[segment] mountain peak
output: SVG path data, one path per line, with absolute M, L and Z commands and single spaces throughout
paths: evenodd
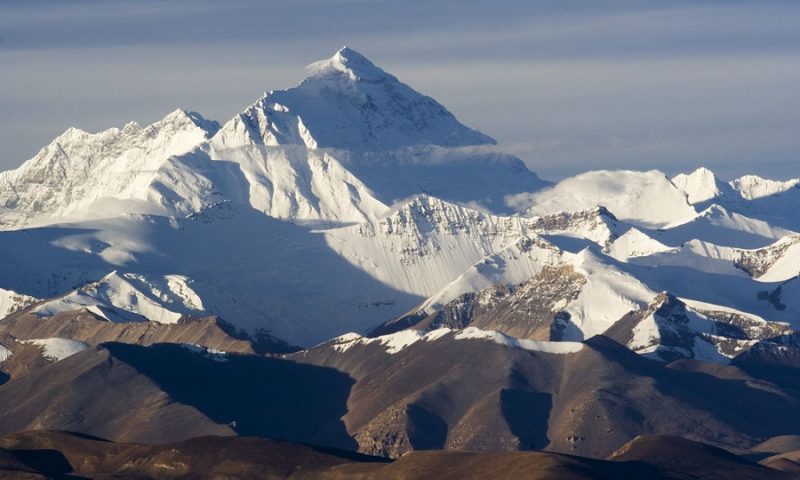
M 713 172 L 706 167 L 701 167 L 688 174 L 679 174 L 672 178 L 673 184 L 686 193 L 688 201 L 691 205 L 697 204 L 711 200 L 723 194 L 720 183 Z
M 331 76 L 336 76 L 345 75 L 352 81 L 365 81 L 385 79 L 397 81 L 396 78 L 378 67 L 362 54 L 346 46 L 341 48 L 330 58 L 313 63 L 307 67 L 310 75 L 306 80 Z
M 158 126 L 159 127 L 170 125 L 181 127 L 197 127 L 205 131 L 209 137 L 216 133 L 220 126 L 216 121 L 210 120 L 205 118 L 199 113 L 178 108 L 170 113 L 160 120 L 149 126 L 150 128 Z
M 308 66 L 309 76 L 296 87 L 285 90 L 272 90 L 223 127 L 213 141 L 215 147 L 232 148 L 255 145 L 275 146 L 282 145 L 298 145 L 310 148 L 331 148 L 355 151 L 386 151 L 415 146 L 432 145 L 455 147 L 496 143 L 493 139 L 462 124 L 443 106 L 433 99 L 418 92 L 375 65 L 365 57 L 351 48 L 343 47 L 331 57 Z

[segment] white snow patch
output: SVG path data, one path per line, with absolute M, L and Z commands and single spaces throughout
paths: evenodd
M 454 338 L 458 340 L 471 339 L 479 339 L 488 340 L 498 344 L 514 348 L 518 348 L 530 351 L 555 354 L 565 354 L 578 352 L 583 348 L 583 344 L 579 342 L 567 342 L 541 341 L 515 338 L 493 330 L 484 330 L 474 327 L 468 327 L 456 333 Z
M 427 332 L 411 329 L 373 338 L 368 338 L 352 332 L 342 335 L 320 345 L 330 345 L 337 351 L 342 353 L 357 345 L 365 345 L 376 343 L 387 347 L 387 353 L 394 354 L 399 352 L 411 345 L 419 341 L 433 341 L 438 339 L 451 332 L 449 328 L 441 328 Z
M 1 364 L 6 361 L 6 360 L 12 356 L 12 351 L 4 345 L 0 344 L 0 364 Z
M 69 339 L 54 337 L 52 338 L 27 340 L 23 342 L 39 346 L 43 348 L 43 356 L 53 361 L 60 361 L 90 347 L 87 343 L 80 341 Z
M 216 362 L 227 362 L 229 359 L 226 351 L 216 349 L 197 344 L 183 343 L 180 346 L 192 352 L 210 359 Z

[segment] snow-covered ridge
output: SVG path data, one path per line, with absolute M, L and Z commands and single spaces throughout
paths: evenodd
M 160 207 L 158 193 L 149 188 L 158 170 L 169 157 L 187 152 L 209 138 L 219 126 L 195 113 L 177 110 L 161 120 L 145 127 L 132 122 L 121 129 L 114 128 L 94 134 L 71 128 L 17 169 L 0 173 L 0 207 L 14 210 L 29 217 L 68 217 L 77 213 L 85 215 L 94 210 L 96 216 L 119 214 L 136 208 L 158 212 Z M 123 209 L 118 205 L 109 206 L 102 203 L 110 197 L 129 202 Z
M 691 203 L 701 208 L 713 203 L 719 204 L 731 211 L 770 222 L 775 226 L 787 228 L 795 231 L 800 230 L 800 221 L 796 213 L 800 203 L 800 179 L 792 179 L 784 181 L 767 179 L 754 175 L 746 175 L 726 183 L 719 180 L 708 169 L 700 168 L 689 174 L 676 175 L 672 182 L 686 193 Z
M 563 341 L 554 342 L 552 341 L 540 341 L 515 338 L 495 331 L 483 330 L 473 327 L 469 327 L 456 333 L 455 338 L 459 340 L 472 339 L 486 340 L 509 347 L 522 349 L 534 352 L 538 352 L 554 354 L 565 354 L 578 352 L 583 348 L 583 344 L 579 342 Z
M 779 181 L 767 179 L 754 175 L 746 175 L 730 182 L 731 187 L 737 191 L 744 198 L 748 200 L 752 200 L 774 195 L 785 192 L 793 188 L 800 188 L 800 179 L 793 179 L 785 181 Z
M 450 329 L 443 328 L 429 332 L 424 332 L 417 330 L 405 330 L 388 335 L 373 338 L 365 337 L 359 334 L 353 332 L 342 335 L 322 344 L 331 346 L 337 351 L 342 353 L 357 345 L 361 345 L 378 344 L 386 347 L 387 353 L 394 354 L 399 352 L 411 345 L 419 341 L 433 341 L 451 332 Z
M 579 342 L 556 342 L 519 339 L 494 331 L 469 327 L 462 330 L 452 330 L 448 328 L 441 328 L 426 332 L 411 329 L 373 338 L 364 337 L 355 333 L 349 333 L 333 339 L 323 344 L 332 347 L 339 353 L 343 353 L 357 345 L 377 344 L 386 347 L 387 354 L 395 354 L 416 343 L 422 341 L 430 342 L 451 334 L 455 340 L 487 340 L 504 346 L 536 352 L 559 354 L 573 353 L 578 351 L 584 346 Z
M 775 225 L 766 221 L 751 217 L 717 204 L 712 204 L 705 209 L 686 221 L 673 223 L 664 227 L 660 233 L 658 240 L 670 246 L 677 246 L 689 240 L 696 239 L 707 241 L 724 246 L 747 248 L 757 248 L 768 245 L 779 239 L 796 232 Z
M 130 272 L 122 273 L 113 271 L 97 282 L 93 282 L 66 295 L 43 303 L 34 308 L 34 312 L 40 316 L 51 316 L 59 313 L 86 309 L 106 320 L 117 322 L 138 321 L 153 321 L 161 323 L 177 323 L 184 314 L 192 313 L 197 314 L 203 312 L 203 302 L 190 286 L 192 280 L 180 275 L 166 275 L 157 279 Z
M 457 315 L 460 308 L 469 308 L 469 305 L 452 305 L 472 292 L 480 292 L 469 301 L 491 298 L 498 287 L 505 287 L 510 293 L 507 298 L 515 301 L 509 308 L 519 307 L 522 312 L 515 317 L 529 319 L 523 312 L 529 308 L 538 309 L 545 298 L 527 298 L 526 295 L 543 296 L 542 282 L 548 282 L 560 291 L 548 292 L 546 296 L 557 300 L 551 306 L 552 311 L 559 314 L 558 340 L 572 340 L 579 341 L 604 332 L 627 313 L 642 308 L 650 303 L 657 293 L 632 275 L 620 269 L 605 255 L 587 248 L 576 254 L 559 251 L 545 245 L 533 249 L 532 259 L 520 254 L 500 258 L 501 268 L 489 266 L 488 272 L 482 275 L 480 262 L 411 312 L 416 315 L 431 315 L 448 308 Z M 515 272 L 526 271 L 531 275 L 526 278 L 515 277 Z M 558 282 L 552 279 L 552 275 L 558 275 Z
M 695 204 L 713 200 L 719 202 L 720 197 L 733 193 L 747 201 L 755 200 L 785 192 L 800 185 L 800 179 L 792 179 L 783 181 L 768 179 L 755 175 L 745 175 L 726 183 L 718 179 L 712 171 L 704 167 L 700 167 L 688 174 L 679 174 L 672 178 L 672 182 L 679 188 L 686 192 L 690 203 Z

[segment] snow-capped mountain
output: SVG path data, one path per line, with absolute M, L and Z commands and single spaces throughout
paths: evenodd
M 121 212 L 168 213 L 168 199 L 155 187 L 154 180 L 170 157 L 185 153 L 212 136 L 220 128 L 216 122 L 206 120 L 197 113 L 176 110 L 161 120 L 143 128 L 133 121 L 121 129 L 113 128 L 94 135 L 72 127 L 18 169 L 0 173 L 0 206 L 3 210 L 2 221 L 4 229 L 45 222 L 51 218 L 77 218 L 112 216 Z
M 800 180 L 774 181 L 748 175 L 726 183 L 705 168 L 670 178 L 660 171 L 592 171 L 550 184 L 526 168 L 521 159 L 498 152 L 493 139 L 462 124 L 437 101 L 418 93 L 353 50 L 346 48 L 309 67 L 309 76 L 296 87 L 271 91 L 223 125 L 180 109 L 146 128 L 133 124 L 93 134 L 70 129 L 16 170 L 0 173 L 0 403 L 0 434 L 33 429 L 69 430 L 116 440 L 165 443 L 202 435 L 262 436 L 396 458 L 418 449 L 497 451 L 542 449 L 601 458 L 645 433 L 678 435 L 742 451 L 787 433 L 800 433 L 800 417 L 785 414 L 800 408 Z
M 310 344 L 350 331 L 366 332 L 382 324 L 391 330 L 424 320 L 432 325 L 447 316 L 460 318 L 503 291 L 510 301 L 498 318 L 522 318 L 518 305 L 549 312 L 541 325 L 558 326 L 558 340 L 582 340 L 606 331 L 629 312 L 646 309 L 663 290 L 687 300 L 725 306 L 771 321 L 796 323 L 792 316 L 800 308 L 786 293 L 796 285 L 796 210 L 783 203 L 796 199 L 797 182 L 774 182 L 749 176 L 724 184 L 705 168 L 670 179 L 660 172 L 594 171 L 550 185 L 537 177 L 516 157 L 491 152 L 494 140 L 459 123 L 442 105 L 405 85 L 352 49 L 342 48 L 331 58 L 309 66 L 309 76 L 294 88 L 270 91 L 223 126 L 181 109 L 145 128 L 133 124 L 92 135 L 72 128 L 15 171 L 0 173 L 0 248 L 4 314 L 27 307 L 42 318 L 82 309 L 113 322 L 146 320 L 171 323 L 187 316 L 212 314 L 249 333 L 268 332 L 293 343 Z M 563 290 L 547 309 L 540 302 Z
M 689 174 L 681 174 L 673 177 L 672 181 L 679 188 L 686 192 L 690 203 L 702 210 L 716 204 L 732 212 L 770 222 L 774 226 L 794 230 L 800 229 L 800 222 L 797 218 L 796 210 L 800 207 L 800 179 L 781 181 L 772 180 L 753 175 L 746 175 L 728 182 L 720 181 L 710 170 L 701 167 Z
M 428 144 L 449 147 L 496 143 L 493 139 L 459 123 L 454 116 L 436 101 L 415 91 L 378 67 L 354 50 L 344 47 L 335 53 L 333 57 L 308 66 L 310 75 L 295 88 L 268 92 L 257 102 L 225 124 L 212 141 L 213 148 L 236 148 L 247 145 L 300 145 L 310 148 L 330 148 L 350 150 L 381 151 Z

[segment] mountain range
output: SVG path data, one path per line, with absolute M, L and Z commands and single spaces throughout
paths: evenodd
M 93 134 L 71 128 L 14 171 L 0 172 L 0 399 L 8 407 L 0 415 L 0 435 L 35 429 L 66 430 L 122 442 L 177 443 L 202 435 L 251 435 L 395 459 L 416 450 L 514 451 L 531 449 L 606 459 L 640 435 L 673 435 L 752 457 L 761 443 L 800 435 L 800 421 L 789 413 L 800 405 L 800 179 L 777 181 L 749 175 L 725 183 L 706 168 L 670 177 L 659 171 L 591 171 L 553 183 L 542 179 L 485 135 L 462 124 L 443 105 L 416 91 L 347 46 L 308 69 L 309 76 L 296 87 L 268 92 L 224 125 L 181 109 L 144 128 L 135 123 Z M 769 450 L 790 458 L 796 447 Z

